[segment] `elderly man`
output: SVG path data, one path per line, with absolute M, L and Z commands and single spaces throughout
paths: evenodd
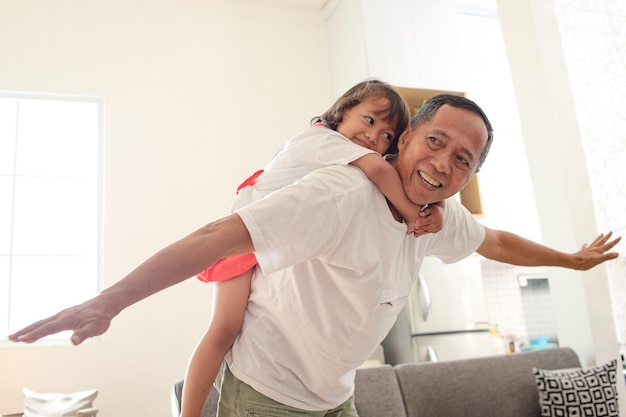
M 133 303 L 198 273 L 222 257 L 255 251 L 258 262 L 241 333 L 227 356 L 220 405 L 220 415 L 243 416 L 256 412 L 262 415 L 356 416 L 353 400 L 354 370 L 366 359 L 387 334 L 406 301 L 425 255 L 433 255 L 447 262 L 457 261 L 476 251 L 487 258 L 514 264 L 556 266 L 584 270 L 618 255 L 609 251 L 619 240 L 602 235 L 576 253 L 567 254 L 502 231 L 491 230 L 481 225 L 452 198 L 445 205 L 443 230 L 416 238 L 407 235 L 403 219 L 359 169 L 348 166 L 333 166 L 316 171 L 264 199 L 208 225 L 155 254 L 120 281 L 92 299 L 32 325 L 11 336 L 11 340 L 29 342 L 52 333 L 72 328 L 74 344 L 106 331 L 112 318 Z M 492 140 L 492 127 L 483 112 L 473 101 L 443 94 L 428 101 L 412 121 L 410 133 L 400 138 L 397 155 L 388 160 L 400 175 L 407 195 L 414 203 L 422 205 L 446 199 L 462 189 L 482 165 Z

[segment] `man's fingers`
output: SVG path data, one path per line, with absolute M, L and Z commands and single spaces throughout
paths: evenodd
M 613 232 L 610 232 L 605 235 L 606 234 L 601 234 L 596 237 L 591 243 L 586 245 L 588 247 L 593 247 L 598 246 L 603 244 L 611 237 L 612 233 Z
M 582 248 L 583 250 L 591 248 L 597 248 L 603 252 L 605 252 L 611 249 L 621 241 L 621 237 L 618 237 L 610 241 L 609 240 L 612 236 L 612 232 L 606 234 L 601 234 L 590 244 L 584 244 Z
M 79 333 L 75 331 L 70 340 L 72 344 L 76 346 L 82 343 L 85 339 L 85 337 Z
M 9 336 L 10 340 L 18 342 L 32 343 L 46 336 L 57 333 L 64 330 L 69 330 L 66 328 L 59 328 L 59 325 L 55 319 L 51 321 L 46 320 L 42 320 L 27 327 Z
M 621 240 L 621 237 L 617 237 L 617 238 L 605 244 L 605 251 L 610 249 L 617 245 Z
M 37 322 L 9 336 L 10 340 L 17 342 L 32 343 L 44 337 L 67 330 L 72 330 L 72 326 L 66 326 L 60 319 L 51 318 Z M 75 345 L 82 343 L 85 339 L 103 334 L 109 328 L 109 322 L 93 320 L 85 323 L 79 328 L 75 329 L 70 341 Z
M 32 343 L 44 337 L 68 330 L 76 330 L 76 324 L 71 315 L 73 308 L 69 308 L 45 319 L 36 322 L 20 330 L 9 336 L 9 339 L 17 342 Z
M 96 319 L 85 322 L 80 328 L 75 330 L 71 338 L 71 342 L 75 345 L 78 345 L 88 338 L 97 336 L 101 335 L 107 331 L 110 325 L 110 321 L 94 320 Z

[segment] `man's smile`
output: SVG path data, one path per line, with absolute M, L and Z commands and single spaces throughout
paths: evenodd
M 418 170 L 418 173 L 421 178 L 429 185 L 435 187 L 441 187 L 442 185 L 441 183 L 424 172 L 425 171 Z

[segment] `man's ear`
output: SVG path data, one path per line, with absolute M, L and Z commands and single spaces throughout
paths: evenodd
M 408 138 L 411 132 L 411 127 L 412 126 L 408 125 L 407 126 L 401 135 L 398 142 L 404 144 L 405 142 Z
M 411 131 L 410 125 L 406 127 L 406 128 L 403 132 L 398 139 L 396 147 L 399 149 L 403 147 L 408 142 L 410 137 Z

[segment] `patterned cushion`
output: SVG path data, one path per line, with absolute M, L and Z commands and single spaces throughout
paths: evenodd
M 619 416 L 616 382 L 616 371 L 617 361 L 613 360 L 601 366 L 583 369 L 548 370 L 533 368 L 539 391 L 539 398 L 542 417 L 596 417 L 603 416 L 612 417 Z

